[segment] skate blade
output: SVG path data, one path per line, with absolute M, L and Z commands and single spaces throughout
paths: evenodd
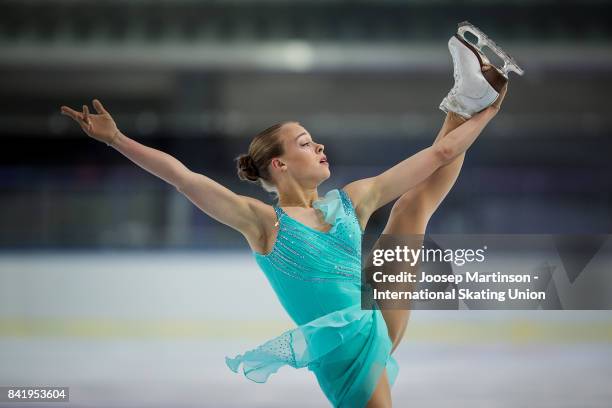
M 505 62 L 503 67 L 497 67 L 503 75 L 507 78 L 510 71 L 517 73 L 519 75 L 523 75 L 524 71 L 512 57 L 507 53 L 485 34 L 479 29 L 467 21 L 465 21 L 458 24 L 458 33 L 462 38 L 462 39 L 476 47 L 480 52 L 482 57 L 488 64 L 492 65 L 481 50 L 486 45 Z M 478 38 L 478 43 L 476 44 L 470 43 L 465 37 L 465 32 L 469 32 Z

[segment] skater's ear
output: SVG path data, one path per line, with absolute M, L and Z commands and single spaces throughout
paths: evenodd
M 273 158 L 270 164 L 272 168 L 273 169 L 277 169 L 281 171 L 285 171 L 286 169 L 286 164 L 279 158 Z

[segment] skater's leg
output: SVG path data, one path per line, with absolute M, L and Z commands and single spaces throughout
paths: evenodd
M 375 389 L 371 397 L 366 406 L 366 408 L 390 408 L 392 407 L 390 387 L 388 380 L 387 372 L 386 368 L 385 368 Z
M 389 219 L 382 234 L 403 235 L 423 235 L 430 218 L 449 191 L 455 182 L 463 163 L 465 154 L 462 154 L 449 164 L 440 168 L 424 181 L 401 196 L 393 205 Z M 394 308 L 391 303 L 384 303 L 381 311 L 386 322 L 390 338 L 393 344 L 392 353 L 396 348 L 404 334 L 410 314 L 405 301 L 398 307 L 404 307 L 405 309 Z M 442 127 L 436 138 L 435 143 L 439 142 L 443 137 L 467 120 L 452 112 L 448 112 Z M 404 262 L 386 265 L 385 273 L 390 274 L 402 272 L 416 272 L 417 264 L 412 268 Z M 411 247 L 419 248 L 422 242 L 415 236 L 415 241 L 410 243 Z M 411 290 L 414 285 L 406 283 L 398 284 L 404 290 Z M 395 272 L 393 268 L 399 269 Z
M 422 214 L 427 222 L 431 216 L 439 206 L 456 181 L 465 158 L 465 152 L 457 157 L 450 163 L 440 168 L 429 177 L 414 188 L 402 195 L 398 200 L 401 203 L 396 202 L 394 206 L 400 206 L 420 207 Z M 435 144 L 439 142 L 449 133 L 468 120 L 453 112 L 448 112 L 443 124 L 433 144 Z M 388 222 L 385 230 L 397 230 L 401 231 L 407 228 L 400 225 L 392 225 Z M 382 232 L 384 233 L 393 233 L 395 232 Z
M 382 235 L 412 236 L 410 247 L 419 248 L 423 243 L 415 237 L 424 235 L 428 221 L 455 183 L 463 163 L 465 152 L 447 165 L 440 168 L 420 184 L 403 194 L 393 205 L 389 218 Z M 381 310 L 387 324 L 388 332 L 393 344 L 392 352 L 397 347 L 404 334 L 410 314 L 410 308 L 406 306 L 406 301 L 402 301 L 398 306 L 394 306 L 393 302 L 384 302 Z M 451 111 L 447 115 L 441 129 L 433 143 L 438 143 L 446 135 L 467 121 L 466 119 Z M 390 274 L 402 272 L 416 272 L 417 264 L 412 267 L 405 263 L 391 263 L 386 266 L 385 273 Z M 385 286 L 381 284 L 381 289 L 395 289 L 404 291 L 412 291 L 414 284 L 407 283 L 399 283 Z M 498 110 L 507 92 L 507 81 L 501 90 L 498 98 L 492 105 Z M 489 65 L 482 67 L 485 72 L 491 70 Z M 387 244 L 383 244 L 383 248 L 391 248 Z

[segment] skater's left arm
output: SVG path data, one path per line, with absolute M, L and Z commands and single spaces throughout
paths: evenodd
M 399 197 L 425 180 L 439 168 L 449 163 L 469 148 L 492 118 L 498 113 L 498 107 L 490 107 L 474 115 L 474 116 L 449 133 L 442 139 L 433 145 L 420 151 L 397 164 L 379 175 L 351 182 L 343 188 L 349 195 L 360 219 L 367 220 L 374 211 Z

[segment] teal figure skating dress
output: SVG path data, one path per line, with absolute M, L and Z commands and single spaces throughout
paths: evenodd
M 260 383 L 266 382 L 269 376 L 285 365 L 297 368 L 305 367 L 314 373 L 323 392 L 334 407 L 360 408 L 367 404 L 386 367 L 390 385 L 394 384 L 398 371 L 397 361 L 390 354 L 392 345 L 382 313 L 375 303 L 373 310 L 361 310 L 361 247 L 362 231 L 349 196 L 343 189 L 333 189 L 313 203 L 313 207 L 321 211 L 327 224 L 333 225 L 329 231 L 323 232 L 307 226 L 286 214 L 280 207 L 274 206 L 279 222 L 279 231 L 273 248 L 268 254 L 252 253 L 272 286 L 280 302 L 297 326 L 234 358 L 226 357 L 226 363 L 232 371 L 237 372 L 242 362 L 243 373 L 248 379 Z

